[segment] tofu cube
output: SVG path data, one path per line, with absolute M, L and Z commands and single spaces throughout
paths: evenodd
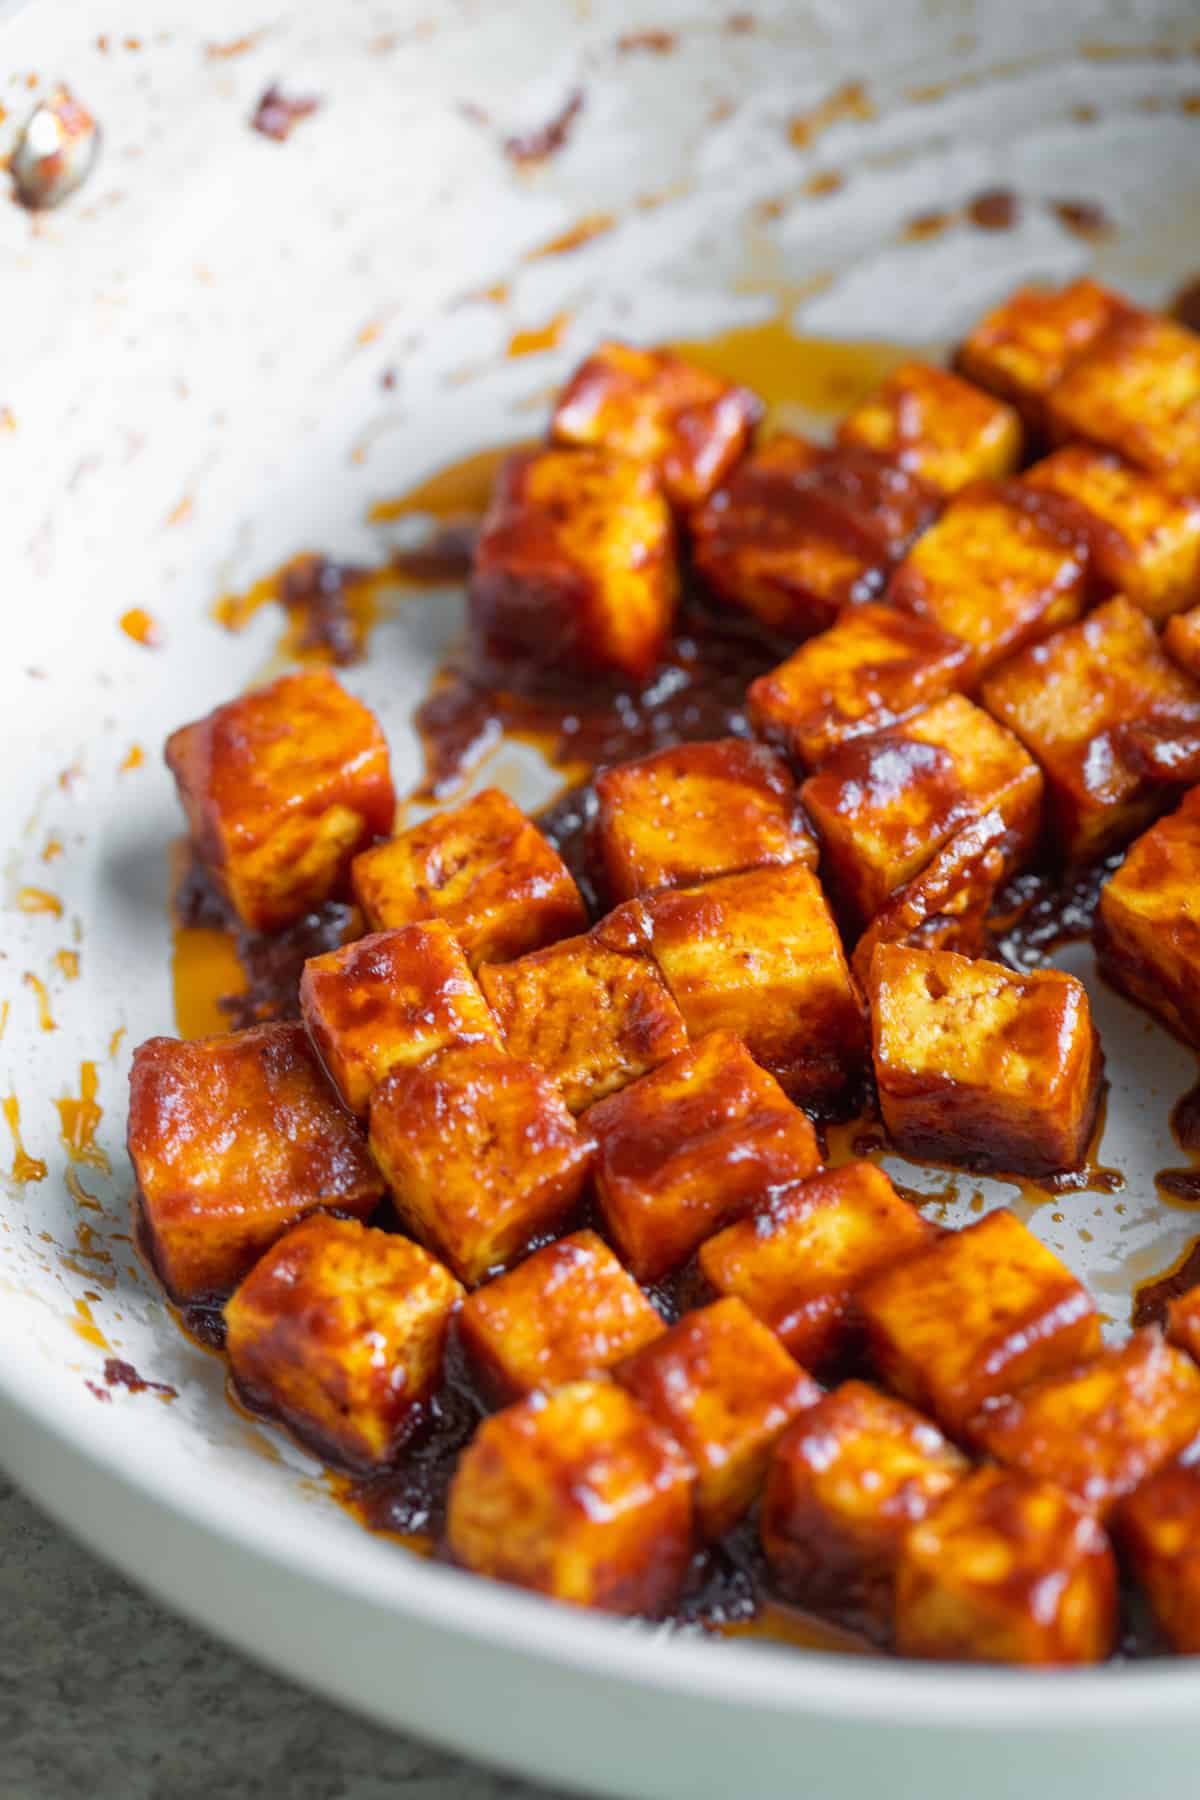
M 793 1417 L 820 1398 L 821 1389 L 738 1299 L 722 1299 L 704 1308 L 686 1313 L 677 1325 L 616 1367 L 615 1377 L 647 1412 L 678 1441 L 698 1472 L 695 1497 L 697 1527 L 704 1539 L 715 1540 L 732 1527 L 750 1507 L 762 1484 L 773 1447 Z
M 396 837 L 355 857 L 351 872 L 354 893 L 371 931 L 393 929 L 436 918 L 446 921 L 473 969 L 483 962 L 511 960 L 587 927 L 586 909 L 576 884 L 559 855 L 518 807 L 499 790 L 490 787 L 450 810 L 437 812 Z
M 1131 848 L 1101 890 L 1096 932 L 1100 966 L 1108 979 L 1189 1043 L 1200 1045 L 1200 792 L 1193 790 L 1174 813 L 1153 825 Z
M 1168 1342 L 1187 1352 L 1195 1362 L 1200 1363 L 1200 1287 L 1193 1287 L 1168 1302 L 1167 1308 L 1165 1332 Z
M 376 1468 L 394 1460 L 440 1378 L 447 1330 L 463 1292 L 447 1269 L 410 1240 L 349 1220 L 316 1213 L 297 1225 L 259 1260 L 226 1305 L 227 1348 L 236 1388 L 251 1407 L 277 1417 L 320 1454 L 354 1468 Z
M 683 510 L 703 501 L 742 457 L 764 408 L 752 391 L 732 383 L 667 350 L 638 348 L 617 342 L 604 343 L 579 367 L 562 393 L 553 415 L 552 434 L 558 443 L 591 446 L 652 466 L 672 503 Z
M 920 538 L 893 574 L 887 590 L 887 603 L 935 623 L 970 647 L 968 686 L 1001 661 L 1080 616 L 1088 593 L 1089 559 L 1087 534 L 1076 508 L 1058 496 L 1011 481 L 977 484 L 957 495 L 937 522 Z
M 809 1118 L 790 1102 L 773 1077 L 757 1065 L 739 1039 L 727 1032 L 713 1032 L 639 1081 L 592 1109 L 586 1122 L 597 1144 L 595 1185 L 606 1228 L 622 1258 L 641 1282 L 654 1282 L 687 1259 L 707 1235 L 764 1200 L 773 1188 L 809 1176 L 820 1164 L 819 1146 Z
M 1047 403 L 1050 433 L 1056 441 L 1081 438 L 1113 451 L 1185 495 L 1200 490 L 1200 336 L 1161 316 L 1141 314 L 1118 321 L 1079 357 L 1052 390 Z
M 1164 484 L 1114 455 L 1082 443 L 1070 443 L 1034 465 L 1022 476 L 1025 483 L 1042 491 L 1056 493 L 1080 505 L 1086 522 L 1093 577 L 1106 587 L 1127 597 L 1158 625 L 1200 597 L 1200 500 L 1174 494 Z
M 361 1136 L 337 1099 L 300 1024 L 263 1025 L 229 1036 L 186 1041 L 155 1037 L 135 1050 L 130 1077 L 128 1146 L 136 1177 L 139 1208 L 150 1255 L 167 1290 L 178 1303 L 194 1302 L 227 1295 L 268 1246 L 308 1213 L 322 1206 L 368 1218 L 383 1197 L 383 1183 Z
M 373 934 L 305 962 L 299 986 L 303 1021 L 348 1108 L 365 1118 L 372 1093 L 392 1068 L 415 1065 L 450 1045 L 499 1043 L 499 1030 L 448 924 L 433 920 L 392 931 Z
M 980 1440 L 995 1460 L 1057 1485 L 1104 1521 L 1127 1494 L 1200 1437 L 1200 1370 L 1184 1352 L 1165 1343 L 1156 1328 L 1138 1330 L 1128 1342 L 1074 1368 L 1044 1378 L 981 1414 Z
M 676 885 L 749 868 L 799 862 L 815 868 L 818 850 L 798 804 L 794 780 L 784 760 L 762 745 L 728 737 L 718 741 L 685 743 L 603 771 L 594 781 L 598 809 L 592 836 L 608 896 L 616 903 L 655 888 Z
M 876 947 L 883 943 L 898 943 L 925 949 L 948 950 L 971 958 L 984 956 L 989 944 L 988 921 L 994 895 L 1012 860 L 1008 828 L 1001 812 L 992 810 L 954 834 L 916 876 L 896 890 L 882 906 L 856 944 L 851 961 L 852 970 L 864 991 L 869 987 L 871 965 Z
M 879 1623 L 892 1617 L 896 1567 L 905 1533 L 969 1472 L 969 1461 L 921 1413 L 857 1380 L 829 1392 L 790 1426 L 779 1443 L 769 1470 L 761 1509 L 760 1536 L 775 1584 L 786 1598 L 806 1607 L 854 1607 Z
M 174 731 L 164 750 L 187 816 L 193 849 L 244 926 L 260 933 L 282 929 L 344 888 L 353 856 L 375 838 L 391 831 L 395 807 L 387 744 L 377 720 L 325 669 L 285 675 L 216 709 L 205 718 Z
M 807 769 L 814 770 L 843 743 L 895 726 L 959 685 L 970 656 L 967 647 L 931 623 L 878 604 L 866 603 L 847 609 L 832 626 L 802 644 L 782 665 L 753 681 L 748 694 L 749 712 L 757 730 L 781 745 Z
M 508 964 L 482 966 L 478 977 L 512 1055 L 540 1064 L 554 1080 L 571 1111 L 578 1114 L 594 1102 L 637 1079 L 687 1045 L 687 1034 L 680 1011 L 647 958 L 612 950 L 594 933 L 568 939 Z
M 622 1614 L 659 1615 L 669 1610 L 681 1589 L 692 1552 L 692 1470 L 680 1447 L 619 1387 L 609 1381 L 571 1382 L 548 1396 L 537 1393 L 485 1419 L 459 1460 L 449 1494 L 447 1538 L 452 1557 L 468 1569 L 542 1593 L 560 1601 Z
M 889 731 L 842 745 L 801 787 L 801 797 L 822 843 L 822 871 L 849 927 L 862 931 L 893 893 L 918 874 L 958 831 L 992 811 L 1000 812 L 1008 832 L 1008 867 L 1018 863 L 1036 840 L 1040 826 L 1043 782 L 1038 766 L 1014 736 L 964 697 L 954 693 Z
M 1055 1487 L 1012 1471 L 983 1467 L 955 1486 L 926 1517 L 911 1528 L 902 1543 L 896 1579 L 895 1636 L 900 1655 L 925 1659 L 1036 1666 L 1086 1664 L 1103 1661 L 1115 1647 L 1117 1624 L 1117 1570 L 1111 1547 L 1100 1524 Z
M 1046 428 L 1046 398 L 1071 366 L 1113 322 L 1133 312 L 1126 300 L 1085 276 L 1055 291 L 1029 285 L 1017 289 L 976 325 L 960 349 L 957 363 L 964 374 L 982 387 L 1012 402 L 1035 430 Z
M 876 1081 L 883 1122 L 894 1147 L 909 1156 L 1035 1176 L 1077 1167 L 1084 1158 L 1097 1118 L 1103 1059 L 1085 988 L 1076 978 L 1052 969 L 1018 973 L 994 962 L 898 944 L 881 944 L 874 953 L 868 985 Z
M 652 471 L 627 458 L 596 451 L 550 450 L 517 453 L 504 464 L 479 534 L 469 588 L 469 621 L 477 653 L 491 665 L 512 665 L 581 677 L 598 675 L 642 681 L 652 672 L 665 647 L 676 608 L 678 580 L 671 514 Z
M 1167 622 L 1163 636 L 1163 644 L 1168 654 L 1178 667 L 1194 680 L 1200 680 L 1200 605 L 1185 612 L 1175 614 Z
M 831 626 L 845 605 L 878 596 L 894 563 L 934 517 L 938 503 L 932 489 L 893 462 L 866 451 L 823 450 L 797 437 L 780 433 L 744 461 L 726 485 L 690 517 L 694 568 L 715 596 L 796 640 Z
M 826 899 L 813 872 L 800 864 L 722 877 L 702 886 L 664 891 L 643 901 L 654 957 L 693 1037 L 719 1030 L 739 1035 L 755 1060 L 771 1072 L 795 1101 L 816 1104 L 835 1103 L 862 1071 L 866 1055 L 864 1013 Z
M 963 1230 L 945 1234 L 919 1255 L 877 1275 L 858 1292 L 872 1359 L 887 1383 L 918 1408 L 930 1412 L 951 1436 L 961 1439 L 986 1400 L 1011 1393 L 1039 1377 L 1068 1366 L 1101 1350 L 1100 1327 L 1092 1297 L 1070 1271 L 1007 1209 L 999 1209 Z
M 1156 1621 L 1171 1648 L 1180 1655 L 1200 1654 L 1200 1469 L 1189 1459 L 1164 1468 L 1142 1484 L 1122 1505 L 1114 1525 L 1115 1536 L 1134 1577 L 1147 1596 Z
M 662 1334 L 667 1329 L 660 1315 L 605 1243 L 592 1231 L 584 1230 L 539 1249 L 512 1271 L 476 1290 L 466 1301 L 461 1318 L 462 1337 L 490 1390 L 511 1399 L 599 1374 Z
M 889 375 L 880 388 L 845 417 L 836 436 L 842 446 L 863 448 L 888 455 L 943 494 L 951 494 L 975 480 L 1008 476 L 1020 463 L 1024 435 L 1020 417 L 1013 407 L 953 373 L 931 364 L 914 361 L 902 364 Z
M 1153 625 L 1129 600 L 1119 597 L 1042 643 L 1028 649 L 991 675 L 981 689 L 984 706 L 1025 744 L 1043 768 L 1054 854 L 1069 865 L 1093 862 L 1131 840 L 1167 803 L 1166 793 L 1140 773 L 1139 759 L 1123 740 L 1124 727 L 1164 726 L 1200 732 L 1200 686 L 1176 669 L 1161 650 Z
M 551 1078 L 535 1064 L 515 1059 L 493 1044 L 453 1047 L 418 1065 L 396 1068 L 373 1093 L 370 1104 L 369 1145 L 392 1193 L 395 1209 L 406 1229 L 442 1257 L 466 1284 L 473 1286 L 520 1256 L 537 1237 L 558 1225 L 580 1197 L 593 1154 Z
M 936 1235 L 935 1228 L 898 1194 L 885 1173 L 868 1162 L 854 1162 L 777 1190 L 760 1208 L 707 1240 L 700 1248 L 699 1259 L 704 1276 L 718 1294 L 740 1298 L 807 1368 L 821 1368 L 848 1350 L 855 1333 L 854 1295 L 859 1287 L 875 1273 L 923 1247 Z

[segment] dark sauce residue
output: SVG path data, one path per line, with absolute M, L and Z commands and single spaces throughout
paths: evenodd
M 1193 278 L 1181 287 L 1170 302 L 1167 309 L 1172 317 L 1185 326 L 1196 332 L 1200 332 L 1200 275 Z
M 1163 1323 L 1169 1302 L 1200 1283 L 1200 1239 L 1196 1239 L 1170 1270 L 1138 1287 L 1135 1291 L 1131 1323 L 1136 1327 Z
M 253 130 L 277 142 L 286 142 L 295 124 L 316 112 L 321 103 L 317 96 L 286 96 L 276 84 L 271 84 L 261 96 L 250 123 Z
M 585 94 L 583 88 L 575 88 L 568 96 L 562 107 L 543 125 L 524 133 L 511 135 L 503 141 L 504 154 L 514 163 L 525 165 L 541 162 L 561 150 L 567 142 L 577 118 L 585 106 Z
M 367 577 L 368 571 L 315 554 L 301 559 L 287 569 L 281 584 L 280 601 L 296 628 L 296 647 L 299 654 L 322 652 L 336 665 L 344 667 L 360 660 L 365 650 L 365 629 L 351 609 L 351 593 Z
M 177 1391 L 172 1385 L 144 1378 L 131 1363 L 115 1357 L 107 1357 L 103 1367 L 103 1387 L 91 1380 L 84 1384 L 101 1401 L 110 1402 L 112 1388 L 122 1388 L 132 1393 L 153 1392 L 167 1400 L 177 1398 Z
M 1015 226 L 1020 216 L 1020 203 L 1016 194 L 1006 189 L 989 189 L 978 194 L 966 206 L 966 215 L 972 225 L 980 229 L 992 231 L 1008 230 Z
M 1079 873 L 1063 876 L 1045 869 L 1028 870 L 1016 876 L 996 896 L 989 923 L 996 954 L 1015 969 L 1030 970 L 1040 967 L 1057 947 L 1091 937 L 1102 885 L 1123 858 L 1120 852 Z
M 1098 203 L 1074 199 L 1062 199 L 1051 202 L 1051 209 L 1061 224 L 1075 235 L 1091 242 L 1103 241 L 1113 235 L 1115 228 L 1112 221 Z

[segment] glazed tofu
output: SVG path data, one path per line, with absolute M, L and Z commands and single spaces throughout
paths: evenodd
M 707 1235 L 762 1201 L 773 1188 L 807 1177 L 819 1166 L 819 1146 L 810 1120 L 792 1104 L 772 1076 L 758 1066 L 738 1038 L 727 1032 L 713 1032 L 639 1081 L 598 1104 L 588 1115 L 587 1125 L 597 1144 L 595 1183 L 605 1225 L 620 1254 L 640 1281 L 653 1282 L 688 1258 Z
M 1093 343 L 1086 354 L 1077 359 L 1053 389 L 1048 400 L 1049 430 L 1056 441 L 1081 438 L 1116 452 L 1184 495 L 1200 491 L 1200 336 L 1161 316 L 1142 314 L 1119 321 Z
M 1034 465 L 1022 478 L 1028 485 L 1074 500 L 1083 510 L 1087 523 L 1093 576 L 1104 586 L 1124 595 L 1157 624 L 1200 598 L 1200 500 L 1174 494 L 1161 482 L 1114 455 L 1082 443 L 1070 443 Z
M 954 693 L 894 729 L 841 746 L 801 787 L 801 797 L 822 843 L 822 872 L 850 928 L 861 932 L 896 890 L 912 879 L 959 830 L 994 810 L 1002 815 L 1008 832 L 1008 866 L 1014 866 L 1035 842 L 1041 822 L 1042 777 L 1036 764 L 1013 735 L 962 696 Z
M 1185 612 L 1177 614 L 1168 620 L 1162 640 L 1168 654 L 1178 667 L 1193 679 L 1200 680 L 1200 605 Z
M 1033 286 L 1019 287 L 976 325 L 960 349 L 958 363 L 964 374 L 984 388 L 1012 402 L 1035 429 L 1045 429 L 1046 417 L 1045 400 L 1075 361 L 1118 319 L 1129 315 L 1133 309 L 1122 298 L 1086 276 L 1055 291 Z
M 1169 1342 L 1187 1352 L 1195 1362 L 1200 1363 L 1200 1287 L 1193 1287 L 1168 1302 L 1166 1319 L 1165 1334 Z
M 889 604 L 937 624 L 970 647 L 969 685 L 1010 655 L 1078 618 L 1086 601 L 1089 564 L 1087 534 L 1076 510 L 1058 496 L 1011 481 L 976 484 L 955 498 L 935 525 L 921 537 L 893 574 L 886 593 Z
M 1174 813 L 1158 822 L 1133 844 L 1119 868 L 1109 877 L 1101 891 L 1096 937 L 1101 968 L 1112 982 L 1190 1043 L 1200 1044 L 1200 794 L 1193 790 Z
M 475 1572 L 531 1589 L 564 1602 L 625 1614 L 659 1615 L 670 1608 L 682 1585 L 692 1552 L 692 1470 L 682 1450 L 623 1389 L 608 1381 L 581 1381 L 568 1384 L 548 1396 L 538 1393 L 484 1420 L 459 1460 L 450 1491 L 446 1541 L 456 1561 Z
M 945 1234 L 920 1254 L 875 1276 L 858 1294 L 873 1362 L 890 1386 L 914 1405 L 931 1413 L 951 1436 L 961 1439 L 985 1401 L 1012 1393 L 1037 1378 L 1069 1366 L 1101 1349 L 1100 1327 L 1092 1297 L 1063 1264 L 1005 1208 L 960 1231 Z
M 492 787 L 476 794 L 454 809 L 438 812 L 398 836 L 355 857 L 351 872 L 354 893 L 371 931 L 392 929 L 436 918 L 446 921 L 473 969 L 485 961 L 507 961 L 586 928 L 587 916 L 580 893 L 563 860 L 519 808 L 502 792 Z
M 779 1443 L 768 1473 L 761 1511 L 760 1536 L 776 1584 L 785 1597 L 807 1607 L 857 1607 L 877 1622 L 891 1619 L 896 1567 L 905 1533 L 969 1472 L 968 1460 L 921 1413 L 859 1381 L 850 1381 L 826 1395 L 792 1424 Z
M 560 443 L 591 446 L 653 467 L 672 503 L 683 510 L 704 501 L 745 453 L 763 409 L 753 392 L 736 385 L 667 350 L 648 350 L 610 341 L 603 344 L 579 367 L 562 393 L 552 419 L 552 436 Z
M 1184 1352 L 1164 1343 L 1157 1329 L 1143 1329 L 1118 1348 L 1106 1350 L 1091 1361 L 1036 1382 L 982 1415 L 981 1442 L 996 1460 L 1057 1485 L 1102 1519 L 1143 1481 L 1200 1438 L 1200 1370 Z
M 499 1030 L 448 924 L 437 920 L 371 935 L 305 962 L 300 984 L 300 1006 L 305 1025 L 348 1108 L 365 1117 L 371 1094 L 392 1068 L 415 1065 L 450 1045 L 499 1043 Z
M 509 964 L 483 966 L 479 981 L 500 1025 L 510 1054 L 540 1064 L 557 1084 L 568 1107 L 575 1113 L 642 1076 L 688 1044 L 687 1032 L 680 1011 L 647 958 L 613 951 L 594 934 L 568 939 Z
M 1024 651 L 985 681 L 981 696 L 987 709 L 1022 740 L 1041 765 L 1047 783 L 1047 801 L 1054 854 L 1069 865 L 1093 862 L 1130 840 L 1166 805 L 1166 794 L 1140 774 L 1138 759 L 1123 746 L 1123 728 L 1157 726 L 1200 732 L 1200 686 L 1173 666 L 1161 649 L 1152 624 L 1134 605 L 1119 596 L 1079 623 Z
M 128 1144 L 148 1248 L 165 1287 L 177 1302 L 187 1303 L 226 1295 L 276 1239 L 315 1208 L 328 1207 L 366 1219 L 382 1199 L 384 1186 L 363 1139 L 327 1081 L 301 1025 L 289 1023 L 260 1026 L 229 1036 L 183 1042 L 159 1036 L 135 1050 L 130 1078 Z
M 480 1288 L 467 1299 L 461 1317 L 462 1337 L 491 1391 L 510 1399 L 538 1390 L 548 1391 L 584 1377 L 598 1375 L 666 1331 L 661 1316 L 607 1246 L 593 1231 L 583 1230 L 540 1249 L 513 1270 Z
M 761 1487 L 773 1447 L 793 1417 L 820 1398 L 820 1388 L 738 1299 L 724 1299 L 685 1315 L 677 1325 L 615 1368 L 616 1379 L 682 1447 L 698 1471 L 695 1499 L 697 1528 L 708 1541 L 718 1539 L 742 1517 Z
M 1123 1503 L 1114 1525 L 1115 1536 L 1134 1577 L 1148 1597 L 1156 1622 L 1172 1649 L 1183 1656 L 1200 1654 L 1200 1471 L 1190 1459 L 1164 1468 L 1146 1481 Z
M 942 494 L 950 494 L 979 479 L 1005 477 L 1016 469 L 1021 458 L 1024 432 L 1015 408 L 957 375 L 934 365 L 915 361 L 902 364 L 890 374 L 880 388 L 846 416 L 837 433 L 838 443 L 887 454 Z
M 970 656 L 967 647 L 931 623 L 877 604 L 867 603 L 847 609 L 832 627 L 803 643 L 782 665 L 753 681 L 747 697 L 754 726 L 812 771 L 843 743 L 895 726 L 959 685 Z
M 550 1077 L 535 1064 L 518 1060 L 490 1043 L 453 1047 L 417 1065 L 394 1069 L 371 1096 L 369 1142 L 404 1227 L 441 1257 L 471 1287 L 519 1257 L 539 1235 L 557 1226 L 578 1200 L 588 1174 L 592 1151 Z
M 320 1454 L 352 1467 L 373 1468 L 392 1462 L 440 1378 L 447 1330 L 463 1291 L 446 1268 L 406 1238 L 365 1226 L 360 1221 L 317 1214 L 302 1221 L 260 1259 L 225 1306 L 228 1356 L 239 1393 L 252 1407 L 278 1417 Z
M 603 771 L 594 781 L 598 810 L 593 829 L 593 842 L 608 896 L 615 903 L 652 889 L 676 885 L 749 868 L 798 862 L 815 867 L 818 849 L 798 804 L 794 780 L 784 760 L 762 745 L 730 738 L 708 742 L 686 743 Z
M 600 675 L 641 682 L 655 668 L 668 638 L 677 602 L 678 582 L 671 514 L 652 471 L 629 459 L 595 451 L 541 450 L 516 454 L 503 466 L 478 538 L 469 589 L 469 620 L 476 651 L 492 665 L 515 664 L 580 677 Z
M 932 490 L 893 462 L 866 451 L 825 451 L 797 437 L 780 433 L 744 461 L 727 484 L 690 518 L 695 570 L 715 596 L 782 634 L 799 639 L 831 626 L 845 605 L 869 599 L 882 591 L 889 569 L 935 515 L 938 502 Z
M 899 1653 L 914 1658 L 1037 1666 L 1095 1663 L 1106 1658 L 1115 1646 L 1117 1623 L 1117 1571 L 1109 1540 L 1100 1524 L 1055 1487 L 1013 1471 L 982 1467 L 953 1488 L 903 1539 L 896 1576 L 895 1631 Z
M 1084 1157 L 1097 1117 L 1103 1059 L 1084 987 L 1076 978 L 1052 969 L 1018 973 L 994 962 L 898 944 L 881 944 L 873 955 L 868 987 L 876 1081 L 883 1123 L 894 1146 L 908 1156 L 1037 1176 L 1077 1167 Z
M 188 820 L 192 848 L 245 928 L 262 932 L 279 930 L 345 888 L 352 857 L 373 839 L 390 832 L 396 806 L 386 741 L 374 716 L 327 671 L 316 669 L 283 676 L 218 708 L 203 719 L 178 729 L 167 740 L 164 757 L 175 779 Z
M 929 949 L 948 950 L 970 957 L 984 956 L 989 943 L 988 918 L 994 896 L 1012 861 L 1008 828 L 1002 814 L 994 809 L 952 835 L 916 876 L 892 893 L 856 944 L 850 964 L 864 992 L 869 986 L 871 965 L 876 947 L 883 943 L 897 943 Z
M 854 1162 L 777 1190 L 760 1209 L 709 1238 L 699 1249 L 700 1268 L 715 1292 L 741 1299 L 780 1339 L 788 1350 L 810 1369 L 825 1366 L 847 1350 L 855 1334 L 854 1295 L 870 1276 L 924 1247 L 937 1233 L 895 1189 L 884 1172 L 868 1162 Z
M 830 910 L 814 873 L 800 864 L 723 877 L 702 886 L 665 891 L 643 901 L 653 955 L 693 1037 L 722 1029 L 740 1036 L 755 1060 L 772 1073 L 791 1097 L 807 1104 L 836 1102 L 863 1069 L 866 1051 L 863 1012 Z

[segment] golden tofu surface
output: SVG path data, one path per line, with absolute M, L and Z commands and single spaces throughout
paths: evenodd
M 159 1036 L 136 1049 L 130 1076 L 128 1146 L 137 1181 L 140 1208 L 155 1266 L 170 1295 L 184 1303 L 228 1294 L 264 1250 L 309 1212 L 324 1206 L 367 1218 L 382 1198 L 383 1185 L 363 1139 L 327 1081 L 301 1025 L 288 1023 L 259 1026 L 233 1035 L 185 1042 Z
M 450 1553 L 465 1567 L 569 1603 L 624 1614 L 662 1614 L 675 1602 L 692 1554 L 692 1470 L 682 1450 L 622 1388 L 608 1381 L 584 1381 L 568 1384 L 549 1395 L 535 1394 L 485 1419 L 461 1456 L 450 1489 L 447 1536 Z
M 733 1034 L 715 1031 L 621 1092 L 603 1101 L 588 1114 L 587 1126 L 597 1142 L 596 1189 L 606 1226 L 622 1257 L 640 1281 L 653 1282 L 685 1260 L 706 1236 L 762 1200 L 772 1188 L 810 1175 L 819 1166 L 819 1149 L 813 1126 Z
M 1020 460 L 1024 433 L 1019 415 L 1010 405 L 953 373 L 931 364 L 913 361 L 902 364 L 890 374 L 880 388 L 846 416 L 838 430 L 838 443 L 887 454 L 941 493 L 950 494 L 979 479 L 1004 477 L 1013 472 Z
M 1180 669 L 1194 679 L 1200 680 L 1200 605 L 1175 615 L 1167 621 L 1162 642 L 1168 654 Z
M 979 322 L 960 348 L 958 363 L 964 374 L 981 386 L 1013 402 L 1032 426 L 1045 428 L 1045 400 L 1070 367 L 1109 326 L 1132 311 L 1126 301 L 1087 276 L 1054 291 L 1030 285 L 1017 289 Z
M 1154 824 L 1133 845 L 1101 890 L 1097 927 L 1097 944 L 1101 966 L 1110 980 L 1190 1043 L 1200 1044 L 1200 795 L 1193 789 L 1176 811 Z
M 948 950 L 971 957 L 984 956 L 988 943 L 988 917 L 992 900 L 1012 861 L 1011 835 L 1002 813 L 992 810 L 953 834 L 920 871 L 890 895 L 857 942 L 852 957 L 852 969 L 864 992 L 869 986 L 871 964 L 877 944 L 898 943 L 927 949 Z
M 396 1069 L 375 1089 L 370 1102 L 370 1147 L 391 1191 L 396 1210 L 407 1230 L 445 1259 L 463 1281 L 472 1286 L 521 1255 L 538 1236 L 558 1224 L 579 1198 L 588 1174 L 592 1151 L 550 1077 L 535 1064 L 520 1061 L 491 1043 L 457 1046 L 416 1065 Z
M 375 1467 L 393 1460 L 440 1376 L 447 1329 L 463 1291 L 445 1268 L 408 1239 L 326 1214 L 314 1214 L 297 1225 L 257 1263 L 225 1307 L 228 1352 L 237 1388 L 250 1405 L 279 1417 L 307 1444 L 351 1467 Z
M 1137 1582 L 1149 1598 L 1156 1622 L 1171 1648 L 1181 1655 L 1200 1655 L 1200 1470 L 1190 1458 L 1166 1467 L 1145 1481 L 1121 1506 L 1114 1523 L 1114 1534 Z
M 389 833 L 396 807 L 387 744 L 376 718 L 325 669 L 289 674 L 234 700 L 170 735 L 164 751 L 188 818 L 192 847 L 245 927 L 260 932 L 285 927 L 345 887 L 351 860 L 372 838 Z
M 1200 492 L 1200 336 L 1163 316 L 1142 314 L 1119 320 L 1076 361 L 1050 393 L 1048 404 L 1050 433 L 1058 441 L 1082 438 L 1116 452 L 1182 494 Z

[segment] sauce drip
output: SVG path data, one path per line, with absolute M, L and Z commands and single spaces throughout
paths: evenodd
M 149 612 L 142 608 L 133 608 L 126 611 L 119 619 L 120 628 L 131 640 L 145 648 L 158 648 L 162 642 L 162 633 L 159 624 Z
M 0 1103 L 14 1146 L 14 1158 L 11 1170 L 11 1179 L 21 1185 L 44 1180 L 47 1174 L 47 1167 L 44 1161 L 29 1154 L 25 1148 L 20 1129 L 20 1106 L 15 1094 L 8 1094 Z
M 23 886 L 16 893 L 15 904 L 18 911 L 31 916 L 48 914 L 59 920 L 63 915 L 63 905 L 58 896 L 42 888 L 31 886 Z
M 60 1120 L 60 1137 L 72 1163 L 90 1167 L 106 1174 L 112 1172 L 107 1153 L 94 1141 L 104 1112 L 97 1101 L 99 1082 L 96 1062 L 84 1061 L 80 1067 L 80 1093 L 78 1098 L 69 1097 L 55 1101 Z
M 43 980 L 28 970 L 23 976 L 23 982 L 34 994 L 37 1007 L 39 1026 L 43 1032 L 52 1032 L 58 1028 L 52 1014 L 48 990 Z
M 1200 1282 L 1200 1239 L 1196 1239 L 1169 1269 L 1159 1276 L 1142 1284 L 1135 1290 L 1131 1324 L 1136 1328 L 1147 1325 L 1160 1324 L 1165 1320 L 1167 1304 Z

